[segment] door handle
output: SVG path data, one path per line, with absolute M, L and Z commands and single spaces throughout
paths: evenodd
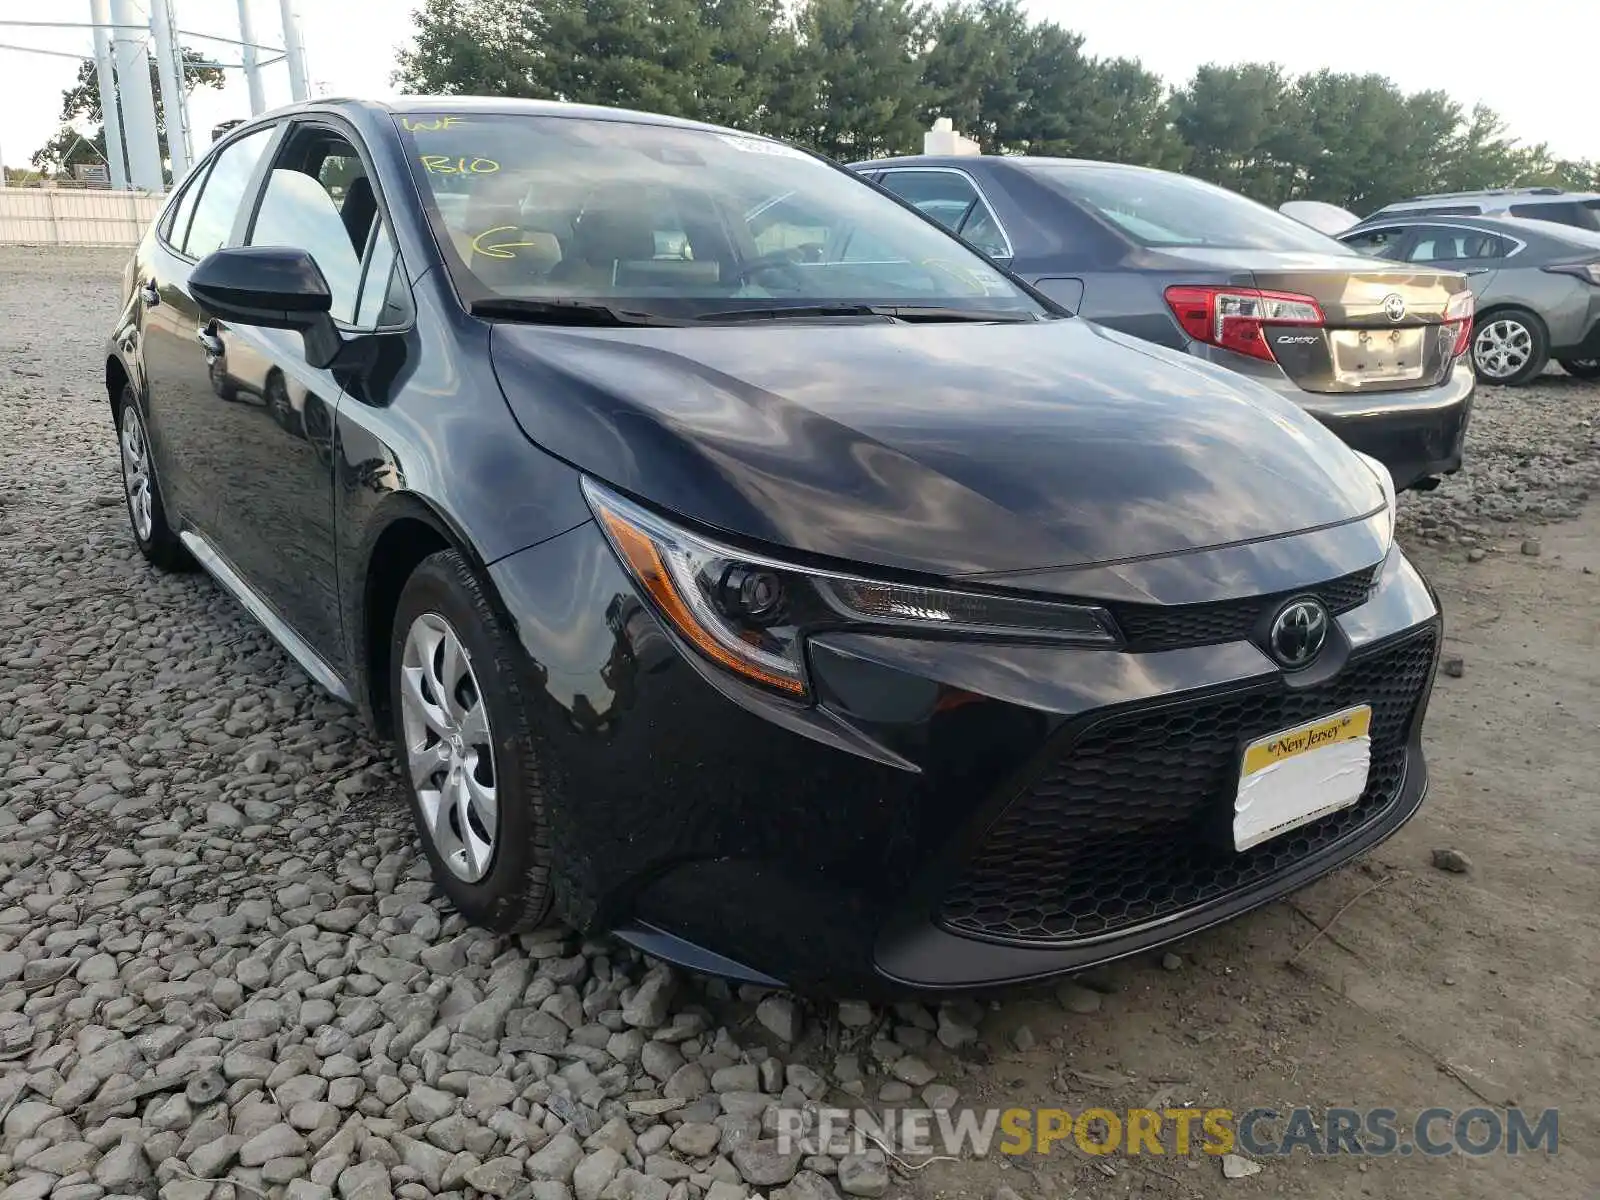
M 196 337 L 206 353 L 208 362 L 220 357 L 226 352 L 223 343 L 211 327 L 207 326 L 197 330 Z
M 150 280 L 139 288 L 139 295 L 145 307 L 156 307 L 160 302 L 159 294 L 154 280 Z

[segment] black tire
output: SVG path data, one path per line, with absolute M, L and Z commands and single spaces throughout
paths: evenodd
M 226 358 L 219 355 L 208 361 L 208 374 L 213 391 L 224 401 L 236 401 L 238 397 L 238 390 L 227 374 Z
M 1470 351 L 1474 368 L 1480 381 L 1503 386 L 1519 386 L 1538 376 L 1547 366 L 1549 359 L 1549 339 L 1545 324 L 1536 314 L 1521 308 L 1503 308 L 1481 314 L 1475 323 Z M 1516 358 L 1510 364 L 1492 348 L 1493 342 L 1516 347 Z
M 266 377 L 263 397 L 270 416 L 274 422 L 287 432 L 303 437 L 303 430 L 296 427 L 300 424 L 294 411 L 288 391 L 285 377 L 281 371 L 274 369 Z
M 125 500 L 125 508 L 136 545 L 147 561 L 160 570 L 169 572 L 191 570 L 196 565 L 167 519 L 153 454 L 148 443 L 147 426 L 131 385 L 125 385 L 118 399 L 114 413 Z M 143 502 L 135 482 L 139 475 L 134 466 L 138 454 L 129 445 L 130 433 L 143 446 L 144 489 L 148 497 L 148 529 L 142 529 Z
M 545 785 L 532 733 L 525 680 L 516 667 L 524 651 L 497 615 L 480 580 L 460 552 L 449 550 L 432 554 L 415 569 L 402 590 L 394 620 L 388 683 L 396 760 L 409 795 L 414 821 L 437 886 L 469 922 L 503 933 L 538 928 L 552 908 L 550 836 L 544 801 Z M 492 778 L 498 816 L 486 872 L 473 882 L 463 878 L 447 863 L 428 825 L 410 763 L 402 691 L 407 642 L 415 623 L 424 617 L 446 621 L 465 653 L 470 676 L 486 713 L 493 751 Z
M 1589 380 L 1600 379 L 1600 358 L 1576 359 L 1564 358 L 1558 360 L 1559 364 L 1566 373 L 1578 379 Z

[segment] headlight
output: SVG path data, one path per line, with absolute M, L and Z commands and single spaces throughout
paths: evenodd
M 879 580 L 797 566 L 725 546 L 648 511 L 586 478 L 583 491 L 618 558 L 664 620 L 704 658 L 746 680 L 799 700 L 807 694 L 803 658 L 804 636 L 828 628 L 862 627 L 960 633 L 1113 647 L 1119 641 L 1109 614 L 1099 608 Z
M 1397 513 L 1397 497 L 1392 474 L 1384 464 L 1371 456 L 1359 451 L 1354 451 L 1376 478 L 1384 494 L 1387 522 L 1384 537 L 1384 547 L 1386 555 L 1393 542 Z

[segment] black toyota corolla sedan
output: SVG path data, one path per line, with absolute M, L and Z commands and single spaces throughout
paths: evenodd
M 228 133 L 177 190 L 134 254 L 105 364 L 135 540 L 157 568 L 204 567 L 333 695 L 359 706 L 392 745 L 440 889 L 472 921 L 507 931 L 558 918 L 709 972 L 836 992 L 954 989 L 1045 976 L 1141 951 L 1263 904 L 1376 844 L 1416 812 L 1427 784 L 1419 737 L 1441 633 L 1432 592 L 1394 543 L 1392 481 L 1292 404 L 1240 375 L 1067 316 L 925 218 L 846 171 L 781 143 L 669 118 L 549 103 L 453 99 L 319 102 L 272 113 Z
M 1463 275 L 1447 266 L 1374 263 L 1309 227 L 1233 192 L 1174 173 L 1108 162 L 1025 156 L 918 156 L 857 163 L 855 169 L 942 223 L 1071 310 L 1102 324 L 1228 367 L 1274 389 L 1306 409 L 1351 445 L 1385 462 L 1400 489 L 1435 487 L 1439 476 L 1459 470 L 1474 391 L 1474 375 L 1466 355 L 1473 322 L 1473 296 Z

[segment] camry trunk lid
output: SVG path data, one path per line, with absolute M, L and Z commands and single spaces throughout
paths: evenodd
M 1452 297 L 1469 292 L 1466 278 L 1459 273 L 1418 266 L 1372 262 L 1336 255 L 1323 256 L 1253 252 L 1250 272 L 1258 289 L 1311 297 L 1323 311 L 1323 325 L 1265 326 L 1264 335 L 1272 354 L 1287 375 L 1303 389 L 1313 392 L 1384 392 L 1432 387 L 1444 381 L 1454 360 L 1461 309 L 1451 309 Z

